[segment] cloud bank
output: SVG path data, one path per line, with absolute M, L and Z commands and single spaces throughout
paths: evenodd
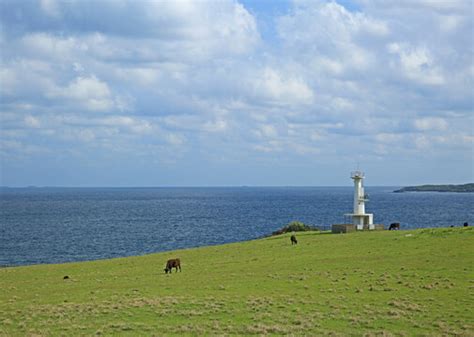
M 265 9 L 231 0 L 215 1 L 54 1 L 4 1 L 0 2 L 1 33 L 0 104 L 0 141 L 1 185 L 114 185 L 342 185 L 350 183 L 348 172 L 358 164 L 372 176 L 372 183 L 390 185 L 430 182 L 464 182 L 473 180 L 473 97 L 474 81 L 472 3 L 464 1 L 439 2 L 426 0 L 388 2 L 356 1 L 343 4 L 323 1 L 291 1 L 283 13 L 265 15 Z

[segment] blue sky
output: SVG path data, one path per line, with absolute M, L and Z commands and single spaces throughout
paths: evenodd
M 366 185 L 406 185 L 428 183 L 462 183 L 474 181 L 474 119 L 473 2 L 460 0 L 344 1 L 133 1 L 129 0 L 71 1 L 40 0 L 28 1 L 0 0 L 1 29 L 0 34 L 0 184 L 11 186 L 137 186 L 350 185 L 349 172 L 358 166 L 366 172 Z

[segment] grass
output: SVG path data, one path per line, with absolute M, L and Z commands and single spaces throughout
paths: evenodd
M 133 336 L 194 335 L 287 335 L 376 336 L 434 336 L 447 335 L 474 336 L 473 308 L 474 298 L 474 228 L 468 227 L 403 231 L 386 231 L 331 235 L 317 232 L 297 233 L 298 245 L 290 245 L 289 234 L 246 242 L 161 253 L 143 256 L 77 263 L 29 266 L 0 269 L 0 336 L 17 336 L 126 335 Z M 181 257 L 183 272 L 165 275 L 163 270 L 166 259 Z

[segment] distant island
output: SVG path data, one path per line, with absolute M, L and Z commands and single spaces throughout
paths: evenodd
M 396 193 L 409 192 L 454 192 L 465 193 L 474 192 L 474 183 L 467 183 L 469 184 L 453 185 L 426 185 L 414 186 L 404 187 L 398 190 L 393 191 Z

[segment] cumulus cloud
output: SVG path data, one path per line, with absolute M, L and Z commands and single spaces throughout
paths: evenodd
M 26 126 L 32 128 L 37 128 L 41 126 L 41 124 L 38 118 L 35 117 L 30 115 L 26 115 L 28 116 L 25 116 L 24 121 Z
M 424 84 L 433 85 L 440 85 L 444 83 L 444 79 L 431 54 L 425 47 L 410 48 L 405 46 L 401 46 L 395 42 L 388 45 L 388 50 L 392 53 L 397 55 L 398 59 L 392 66 L 396 69 L 402 69 L 406 77 Z
M 281 74 L 279 71 L 271 68 L 267 68 L 255 74 L 255 79 L 252 79 L 252 87 L 258 99 L 271 102 L 278 104 L 310 104 L 313 98 L 313 93 L 311 88 L 309 88 L 302 78 L 293 77 Z
M 415 119 L 414 123 L 415 127 L 419 130 L 425 131 L 432 130 L 445 130 L 448 128 L 448 124 L 445 119 L 437 117 L 429 117 L 427 118 Z
M 89 77 L 78 77 L 70 83 L 65 88 L 59 88 L 51 93 L 49 94 L 52 96 L 60 96 L 73 99 L 83 105 L 87 110 L 102 111 L 108 111 L 113 105 L 110 89 L 106 83 L 99 80 L 94 76 Z

